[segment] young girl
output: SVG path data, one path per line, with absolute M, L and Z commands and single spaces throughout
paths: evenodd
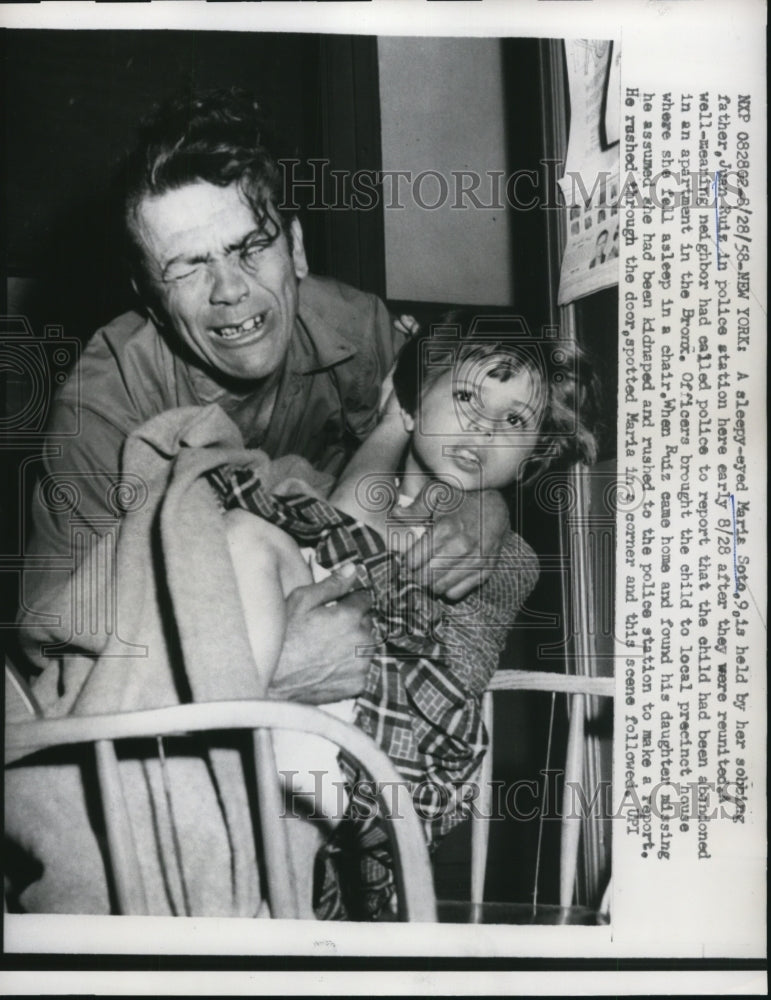
M 282 646 L 285 595 L 312 577 L 299 545 L 314 546 L 314 564 L 328 571 L 346 566 L 373 592 L 375 631 L 365 689 L 356 700 L 325 707 L 363 729 L 383 748 L 403 777 L 431 847 L 467 815 L 476 791 L 472 782 L 487 745 L 480 704 L 515 616 L 538 579 L 538 561 L 529 546 L 512 531 L 485 567 L 490 571 L 484 583 L 466 598 L 454 601 L 432 597 L 430 581 L 405 572 L 405 553 L 417 545 L 430 545 L 432 510 L 453 505 L 468 491 L 492 489 L 514 491 L 513 503 L 521 504 L 521 485 L 534 479 L 558 458 L 594 461 L 596 444 L 586 418 L 589 379 L 576 345 L 558 340 L 534 341 L 520 318 L 485 324 L 462 314 L 453 314 L 407 343 L 399 357 L 393 375 L 393 390 L 377 427 L 351 461 L 326 503 L 308 498 L 276 499 L 254 488 L 226 490 L 226 505 L 236 502 L 262 515 L 262 520 L 231 510 L 228 534 L 257 665 L 268 683 Z M 314 771 L 313 788 L 329 818 L 349 817 L 336 839 L 353 829 L 360 849 L 359 892 L 345 896 L 328 853 L 326 894 L 316 913 L 376 918 L 389 903 L 393 888 L 386 837 L 372 808 L 372 792 L 350 761 L 340 758 L 348 795 L 341 797 L 342 777 L 323 741 L 278 740 L 276 754 L 280 771 Z

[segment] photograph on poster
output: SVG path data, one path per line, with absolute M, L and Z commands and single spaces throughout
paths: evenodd
M 758 45 L 741 61 L 752 18 L 745 3 L 730 32 L 717 14 L 692 38 L 681 4 L 652 52 L 650 11 L 637 34 L 609 18 L 566 30 L 550 15 L 474 37 L 376 23 L 376 30 L 170 30 L 16 28 L 6 33 L 5 302 L 2 312 L 2 617 L 5 659 L 5 941 L 10 950 L 246 953 L 518 955 L 761 956 L 765 849 L 764 573 L 765 115 Z M 115 938 L 118 917 L 131 919 L 131 935 Z

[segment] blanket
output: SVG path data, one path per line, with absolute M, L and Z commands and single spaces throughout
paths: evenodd
M 428 587 L 403 570 L 401 558 L 377 532 L 320 499 L 306 495 L 278 496 L 266 490 L 256 469 L 218 469 L 211 475 L 228 509 L 242 507 L 280 527 L 304 547 L 313 546 L 317 564 L 330 572 L 351 564 L 360 582 L 372 594 L 373 643 L 359 652 L 370 659 L 364 689 L 356 700 L 355 722 L 389 757 L 403 779 L 432 850 L 450 830 L 470 815 L 476 790 L 473 783 L 488 743 L 480 704 L 505 642 L 507 630 L 537 578 L 536 556 L 514 532 L 508 532 L 487 581 L 460 601 L 450 602 L 429 593 Z M 340 760 L 350 799 L 348 814 L 324 852 L 325 874 L 315 912 L 320 917 L 377 919 L 390 904 L 395 888 L 387 828 L 373 802 L 371 782 L 355 761 L 342 752 Z M 432 511 L 417 504 L 412 513 L 430 534 Z
M 78 613 L 77 600 L 110 601 L 115 614 L 103 617 L 105 628 L 77 633 L 77 643 L 60 655 L 32 686 L 44 716 L 115 713 L 196 701 L 260 698 L 265 694 L 253 661 L 226 541 L 221 505 L 207 477 L 211 470 L 230 465 L 255 469 L 266 489 L 323 495 L 332 481 L 295 456 L 272 461 L 263 452 L 245 450 L 237 427 L 216 405 L 169 410 L 140 427 L 125 443 L 121 472 L 133 488 L 124 490 L 125 509 L 116 546 L 114 533 L 96 534 L 69 578 L 52 584 L 40 616 Z M 258 837 L 251 820 L 248 752 L 239 738 L 224 736 L 206 745 L 193 738 L 166 739 L 164 775 L 156 748 L 142 743 L 122 751 L 121 774 L 151 914 L 255 916 L 262 900 L 256 860 Z M 6 841 L 18 862 L 10 898 L 28 912 L 110 913 L 113 905 L 98 804 L 94 799 L 93 761 L 87 751 L 79 748 L 47 751 L 10 763 L 6 771 Z M 100 576 L 94 591 L 94 567 L 112 566 L 116 569 Z

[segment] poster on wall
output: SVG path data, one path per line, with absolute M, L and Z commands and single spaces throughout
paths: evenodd
M 617 41 L 582 39 L 568 39 L 565 44 L 571 115 L 565 172 L 558 182 L 565 201 L 567 217 L 567 235 L 561 270 L 558 303 L 564 305 L 581 297 L 617 283 L 619 248 L 619 220 L 618 216 L 619 170 L 618 114 L 619 104 L 621 48 Z

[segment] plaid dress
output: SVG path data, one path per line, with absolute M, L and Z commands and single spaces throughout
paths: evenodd
M 466 598 L 453 604 L 430 596 L 426 588 L 402 570 L 399 555 L 389 552 L 380 534 L 322 500 L 307 495 L 275 496 L 262 488 L 258 474 L 248 467 L 218 469 L 210 476 L 226 510 L 241 506 L 290 533 L 300 546 L 314 547 L 318 564 L 332 571 L 347 563 L 354 564 L 358 581 L 372 591 L 375 632 L 364 689 L 356 701 L 355 723 L 387 754 L 406 783 L 430 850 L 470 812 L 469 801 L 474 795 L 473 780 L 488 743 L 481 715 L 481 700 L 505 643 L 507 630 L 538 578 L 538 561 L 531 549 L 519 536 L 510 531 L 486 581 Z M 387 907 L 395 890 L 388 836 L 374 804 L 372 783 L 342 751 L 339 759 L 350 797 L 347 815 L 323 853 L 324 874 L 316 902 L 316 915 L 323 918 L 377 919 Z

